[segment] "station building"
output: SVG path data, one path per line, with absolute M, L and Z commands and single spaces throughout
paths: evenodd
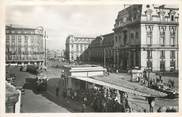
M 7 25 L 6 28 L 6 63 L 9 64 L 43 64 L 45 58 L 44 57 L 44 46 L 43 48 L 44 38 L 43 29 L 41 28 L 32 28 L 16 25 Z
M 164 5 L 137 5 L 132 5 L 118 12 L 118 15 L 115 21 L 114 27 L 113 32 L 114 30 L 114 47 L 113 45 L 114 53 L 114 66 L 118 69 L 122 69 L 126 70 L 137 66 L 140 67 L 146 67 L 153 71 L 178 71 L 178 48 L 179 50 L 178 41 L 179 12 L 178 14 L 179 10 L 176 6 Z
M 92 62 L 99 63 L 102 65 L 107 66 L 112 66 L 113 64 L 113 54 L 114 38 L 114 33 L 108 33 L 110 34 L 101 35 L 96 37 L 96 39 L 92 41 L 92 42 L 89 46 L 88 51 L 89 49 L 89 56 L 88 56 L 90 61 Z

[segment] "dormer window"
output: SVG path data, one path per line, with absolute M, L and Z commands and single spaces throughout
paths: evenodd
M 147 16 L 147 21 L 151 21 L 152 19 L 152 11 L 153 13 L 152 9 L 147 9 L 145 12 Z
M 171 15 L 171 21 L 174 21 L 174 15 Z
M 160 21 L 165 21 L 165 12 L 166 11 L 160 10 L 158 13 L 160 17 Z
M 173 21 L 175 21 L 175 16 L 176 12 L 173 10 L 169 10 L 171 11 L 167 14 L 170 16 L 170 20 Z

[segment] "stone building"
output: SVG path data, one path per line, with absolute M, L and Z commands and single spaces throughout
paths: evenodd
M 89 54 L 88 58 L 89 57 L 91 62 L 99 63 L 105 66 L 110 66 L 110 68 L 113 64 L 113 54 L 114 38 L 114 33 L 110 33 L 108 34 L 107 34 L 96 37 L 97 38 L 93 41 L 92 42 L 89 46 Z
M 43 45 L 44 41 L 43 29 L 39 27 L 40 28 L 31 28 L 20 26 L 11 25 L 7 25 L 6 28 L 6 63 L 9 64 L 42 64 L 44 61 L 44 49 Z
M 65 55 L 66 59 L 71 62 L 78 60 L 85 60 L 87 58 L 86 55 L 85 53 L 84 56 L 80 56 L 84 53 L 83 52 L 87 50 L 88 46 L 95 38 L 93 37 L 83 37 L 79 36 L 69 35 L 66 40 L 66 44 Z
M 114 52 L 114 66 L 118 69 L 122 69 L 126 70 L 137 66 L 140 67 L 146 67 L 154 71 L 174 71 L 178 70 L 178 33 L 179 17 L 178 8 L 174 6 L 164 5 L 141 5 L 132 5 L 120 11 L 119 12 L 114 25 L 114 48 L 113 46 Z

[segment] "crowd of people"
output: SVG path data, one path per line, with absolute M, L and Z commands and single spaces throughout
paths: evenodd
M 131 110 L 129 105 L 128 102 L 126 93 L 122 93 L 121 99 L 121 103 L 119 103 L 117 98 L 116 95 L 116 91 L 113 89 L 107 89 L 106 92 L 103 88 L 97 89 L 91 88 L 93 89 L 79 90 L 75 90 L 69 89 L 63 93 L 63 97 L 65 98 L 69 98 L 76 101 L 80 102 L 82 105 L 82 112 L 84 112 L 85 111 L 87 107 L 91 107 L 96 112 L 130 112 Z

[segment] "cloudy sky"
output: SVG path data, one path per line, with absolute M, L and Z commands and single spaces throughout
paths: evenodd
M 47 31 L 48 35 L 47 47 L 50 49 L 64 49 L 65 47 L 65 43 L 66 37 L 70 34 L 82 35 L 91 36 L 96 36 L 102 34 L 106 34 L 112 32 L 115 20 L 117 16 L 118 11 L 119 11 L 123 9 L 123 5 L 63 5 L 57 6 L 59 5 L 53 6 L 33 6 L 27 5 L 29 6 L 7 6 L 6 9 L 6 23 L 9 24 L 15 24 L 33 27 L 41 26 L 45 27 L 46 31 Z

